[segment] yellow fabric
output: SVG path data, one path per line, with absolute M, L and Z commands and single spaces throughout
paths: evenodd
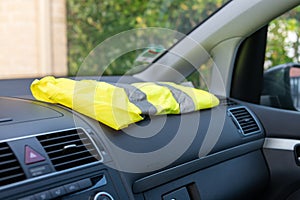
M 157 111 L 156 115 L 165 114 L 179 114 L 180 110 L 179 105 L 172 95 L 172 94 L 169 89 L 155 84 L 156 83 L 147 82 L 145 83 L 133 83 L 132 85 L 139 89 L 147 95 L 147 99 L 150 103 L 156 107 Z
M 46 77 L 40 80 L 35 80 L 31 85 L 31 90 L 34 97 L 38 100 L 53 103 L 61 104 L 99 121 L 117 130 L 127 127 L 130 124 L 142 120 L 140 109 L 133 104 L 129 102 L 126 94 L 122 88 L 119 88 L 104 82 L 100 82 L 89 80 L 76 81 L 68 79 L 62 78 L 55 79 L 54 77 Z
M 164 82 L 164 84 L 166 84 L 178 89 L 182 91 L 191 97 L 194 102 L 194 104 L 196 107 L 195 111 L 196 110 L 198 110 L 205 109 L 217 106 L 219 104 L 219 100 L 213 95 L 210 93 L 203 90 L 195 89 L 196 88 L 187 87 L 173 83 L 169 82 Z
M 38 100 L 53 103 L 61 104 L 99 121 L 117 130 L 124 128 L 131 124 L 143 119 L 142 114 L 150 114 L 148 113 L 142 113 L 141 109 L 131 102 L 130 101 L 128 95 L 123 88 L 110 84 L 104 82 L 100 82 L 92 80 L 86 80 L 76 81 L 64 78 L 56 78 L 49 76 L 39 80 L 34 80 L 31 86 L 31 90 L 34 97 Z M 145 83 L 135 83 L 131 85 L 143 92 L 146 96 L 148 102 L 156 108 L 156 115 L 165 114 L 180 114 L 180 106 L 176 99 L 173 96 L 169 88 L 153 83 L 147 82 Z M 205 91 L 168 82 L 163 82 L 163 84 L 167 84 L 181 91 L 190 96 L 193 101 L 190 105 L 194 104 L 195 110 L 211 108 L 219 104 L 219 100 L 213 95 Z M 144 99 L 138 99 L 135 101 L 144 101 Z

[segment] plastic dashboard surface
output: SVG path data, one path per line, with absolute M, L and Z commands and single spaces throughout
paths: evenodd
M 0 156 L 4 157 L 8 152 L 17 166 L 0 164 L 9 168 L 0 168 L 0 199 L 81 199 L 98 198 L 107 194 L 114 199 L 163 199 L 174 198 L 177 190 L 191 199 L 219 199 L 209 195 L 210 191 L 221 196 L 228 197 L 236 195 L 235 185 L 239 185 L 240 196 L 259 191 L 267 179 L 267 170 L 260 149 L 262 145 L 264 134 L 263 129 L 250 110 L 229 100 L 223 99 L 220 105 L 215 108 L 182 115 L 172 115 L 156 117 L 146 117 L 145 120 L 121 131 L 116 131 L 89 118 L 57 105 L 52 105 L 31 100 L 3 97 L 0 101 L 0 105 L 2 109 L 0 123 Z M 256 129 L 248 134 L 243 130 L 242 123 L 251 120 L 257 125 Z M 222 170 L 230 169 L 237 172 L 229 177 L 222 175 Z M 237 120 L 238 115 L 233 112 L 246 112 L 246 118 L 241 121 Z M 228 185 L 228 179 L 238 179 L 244 173 L 244 179 Z M 258 171 L 246 174 L 253 165 L 259 167 Z M 61 139 L 63 144 L 56 149 L 52 150 L 58 142 L 50 143 Z M 81 154 L 79 147 L 93 154 Z M 77 161 L 86 156 L 92 160 L 85 161 Z M 72 163 L 61 164 L 60 161 L 68 160 Z M 9 179 L 17 173 L 19 179 Z M 213 183 L 204 179 L 214 179 L 215 187 Z M 256 185 L 256 190 L 248 188 L 252 185 Z M 221 187 L 227 188 L 226 193 Z

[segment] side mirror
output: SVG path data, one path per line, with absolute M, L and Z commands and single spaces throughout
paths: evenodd
M 289 63 L 287 64 L 279 65 L 272 68 L 264 72 L 264 81 L 263 90 L 261 96 L 261 104 L 274 107 L 291 110 L 300 110 L 300 64 L 296 63 Z

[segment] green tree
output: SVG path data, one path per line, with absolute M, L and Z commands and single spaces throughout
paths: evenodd
M 193 0 L 189 1 L 175 0 L 166 0 L 162 1 L 158 0 L 145 1 L 135 0 L 104 0 L 100 1 L 96 0 L 85 0 L 81 1 L 75 0 L 67 0 L 67 19 L 68 41 L 68 57 L 69 75 L 76 75 L 77 72 L 84 59 L 89 53 L 94 48 L 104 40 L 118 33 L 136 28 L 155 27 L 161 27 L 171 29 L 186 34 L 194 27 L 209 16 L 218 8 L 224 4 L 227 0 Z M 104 72 L 105 75 L 117 75 L 124 74 L 132 68 L 135 59 L 141 50 L 127 53 L 111 63 L 109 67 Z M 99 70 L 99 66 L 90 63 L 89 70 L 85 71 L 85 75 L 95 75 Z M 99 59 L 103 59 L 104 55 L 100 55 Z
M 296 8 L 284 14 L 271 22 L 269 25 L 268 42 L 266 52 L 266 56 L 265 69 L 281 64 L 292 62 L 300 62 L 300 40 L 299 36 L 300 30 L 300 7 L 296 7 Z

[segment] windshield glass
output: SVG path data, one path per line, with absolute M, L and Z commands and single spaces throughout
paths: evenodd
M 132 48 L 134 37 L 141 35 L 141 31 L 134 31 L 126 40 L 121 42 L 120 46 L 131 46 L 127 51 L 117 53 L 118 49 L 114 47 L 115 52 L 109 50 L 96 56 L 104 61 L 104 55 L 115 53 L 107 62 L 107 66 L 96 66 L 89 62 L 85 62 L 86 67 L 81 71 L 80 75 L 90 75 L 97 76 L 101 70 L 101 75 L 120 75 L 137 72 L 143 69 L 184 36 L 229 0 L 197 0 L 185 1 L 181 0 L 147 1 L 131 0 L 119 1 L 104 0 L 100 1 L 92 0 L 79 1 L 75 0 L 55 1 L 17 1 L 5 0 L 0 2 L 0 41 L 1 45 L 0 52 L 1 79 L 11 78 L 38 77 L 47 75 L 64 76 L 76 76 L 87 57 L 95 48 L 111 38 L 120 35 L 126 31 L 141 30 L 146 38 L 142 47 Z M 151 38 L 151 34 L 160 35 L 159 39 Z M 160 28 L 158 32 L 153 27 Z M 162 31 L 161 27 L 168 31 Z M 169 36 L 172 30 L 172 37 Z

